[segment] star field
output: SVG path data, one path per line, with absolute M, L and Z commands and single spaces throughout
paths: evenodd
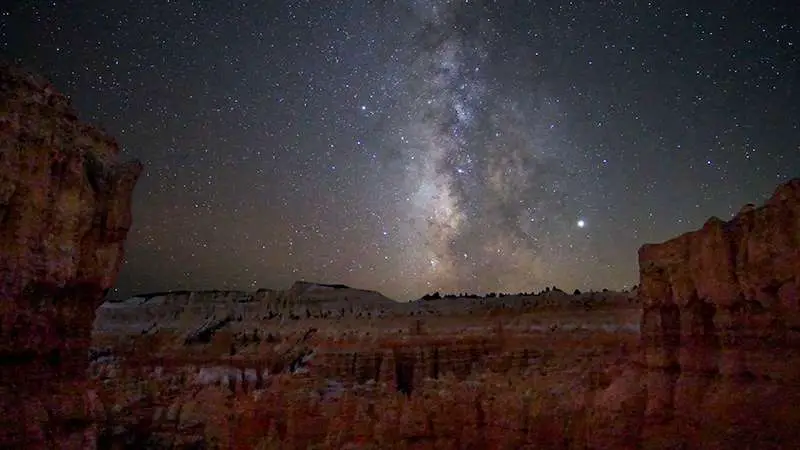
M 44 75 L 71 98 L 83 119 L 103 126 L 123 147 L 123 157 L 141 159 L 146 169 L 134 193 L 134 221 L 116 294 L 168 289 L 283 287 L 298 279 L 341 283 L 378 290 L 400 301 L 419 297 L 427 292 L 531 291 L 554 285 L 567 289 L 619 289 L 637 283 L 637 248 L 699 227 L 711 214 L 727 220 L 745 203 L 761 203 L 778 184 L 800 175 L 800 29 L 800 7 L 781 1 L 644 2 L 624 1 L 481 2 L 468 0 L 207 2 L 175 1 L 93 2 L 21 2 L 0 8 L 0 57 Z

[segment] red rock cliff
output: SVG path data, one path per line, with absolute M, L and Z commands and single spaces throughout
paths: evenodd
M 119 148 L 113 139 L 98 129 L 79 122 L 67 99 L 46 81 L 15 68 L 2 66 L 0 70 L 0 360 L 0 448 L 91 448 L 93 444 L 91 396 L 86 393 L 85 375 L 87 355 L 94 312 L 101 302 L 105 291 L 114 284 L 123 256 L 123 243 L 131 223 L 131 194 L 142 168 L 138 162 L 122 164 L 117 159 Z
M 645 370 L 643 384 L 647 397 L 645 415 L 650 426 L 644 437 L 651 442 L 663 441 L 664 447 L 678 442 L 695 448 L 800 448 L 800 437 L 796 425 L 800 419 L 796 406 L 800 400 L 800 359 L 797 355 L 800 309 L 798 305 L 800 286 L 800 178 L 779 187 L 763 207 L 748 205 L 728 223 L 713 217 L 699 230 L 685 234 L 661 244 L 645 245 L 639 251 L 640 277 L 640 298 L 643 306 L 642 327 L 643 359 Z

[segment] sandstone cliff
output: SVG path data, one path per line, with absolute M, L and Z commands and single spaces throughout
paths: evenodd
M 256 291 L 211 290 L 207 291 L 177 291 L 140 294 L 122 301 L 107 301 L 97 309 L 94 327 L 95 335 L 132 335 L 151 334 L 163 331 L 186 334 L 230 319 L 228 326 L 239 331 L 252 331 L 258 328 L 282 326 L 288 321 L 307 328 L 308 321 L 323 328 L 329 328 L 328 324 L 351 320 L 372 319 L 407 317 L 445 317 L 495 315 L 516 315 L 528 312 L 549 310 L 632 309 L 638 307 L 627 293 L 608 291 L 570 295 L 554 292 L 535 295 L 510 295 L 502 297 L 452 297 L 434 301 L 396 302 L 378 292 L 345 286 L 298 281 L 286 290 L 260 289 Z
M 800 435 L 796 426 L 800 417 L 795 407 L 800 401 L 800 359 L 797 354 L 800 318 L 800 178 L 779 187 L 764 206 L 756 208 L 748 205 L 728 223 L 713 217 L 700 229 L 660 244 L 642 246 L 639 253 L 642 318 L 642 360 L 644 371 L 641 386 L 647 399 L 644 414 L 648 426 L 643 430 L 643 439 L 661 445 L 686 445 L 692 448 L 800 448 Z
M 118 144 L 98 128 L 79 122 L 67 99 L 45 80 L 12 67 L 2 66 L 0 70 L 0 359 L 0 445 L 18 448 L 88 448 L 92 446 L 93 419 L 85 394 L 85 374 L 93 316 L 106 291 L 114 282 L 123 257 L 123 243 L 131 223 L 131 194 L 141 170 L 140 163 L 122 163 L 117 160 Z
M 345 315 L 374 314 L 394 308 L 399 304 L 377 292 L 340 285 L 331 285 L 298 281 L 286 290 L 261 289 L 254 291 L 213 290 L 205 291 L 178 291 L 141 294 L 122 301 L 104 303 L 98 308 L 94 328 L 97 333 L 130 334 L 138 335 L 144 332 L 154 333 L 160 330 L 189 332 L 231 317 L 239 322 L 255 323 L 267 320 L 295 320 L 314 317 L 320 318 L 341 317 Z

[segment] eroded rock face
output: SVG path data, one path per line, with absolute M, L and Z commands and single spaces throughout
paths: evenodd
M 796 430 L 800 414 L 795 406 L 800 399 L 800 358 L 796 355 L 800 317 L 800 178 L 779 187 L 763 207 L 745 207 L 728 223 L 713 217 L 699 230 L 685 234 L 661 244 L 645 245 L 639 251 L 640 277 L 639 297 L 644 307 L 641 326 L 644 370 L 641 382 L 647 395 L 645 414 L 648 425 L 642 438 L 668 446 L 676 442 L 696 448 L 799 448 L 800 436 Z
M 143 167 L 137 162 L 123 164 L 117 161 L 118 146 L 114 140 L 99 129 L 79 122 L 67 99 L 45 80 L 12 67 L 0 66 L 0 360 L 0 447 L 27 448 L 91 448 L 93 439 L 93 401 L 87 391 L 85 375 L 94 312 L 115 280 L 123 257 L 123 243 L 131 223 L 131 193 Z
M 400 392 L 411 394 L 420 389 L 427 379 L 437 379 L 447 376 L 463 381 L 475 373 L 486 371 L 493 373 L 520 375 L 544 357 L 542 349 L 531 349 L 522 344 L 518 349 L 509 345 L 503 346 L 497 336 L 456 340 L 451 337 L 423 337 L 385 343 L 364 349 L 344 351 L 320 351 L 311 362 L 311 372 L 314 376 L 360 383 L 374 382 L 385 383 Z

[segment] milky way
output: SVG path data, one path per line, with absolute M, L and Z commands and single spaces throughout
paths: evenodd
M 119 140 L 125 158 L 140 158 L 146 168 L 134 194 L 134 223 L 126 247 L 126 259 L 114 295 L 169 289 L 285 287 L 297 279 L 341 283 L 377 290 L 402 301 L 430 292 L 535 291 L 554 284 L 565 289 L 619 289 L 637 283 L 637 250 L 643 243 L 660 241 L 701 226 L 711 214 L 727 220 L 745 203 L 761 203 L 779 183 L 800 175 L 800 100 L 798 90 L 798 7 L 782 1 L 702 2 L 538 2 L 436 1 L 217 2 L 140 0 L 126 3 L 87 1 L 79 9 L 62 2 L 16 2 L 0 8 L 0 56 L 44 75 L 71 98 L 82 119 L 99 124 Z
M 496 34 L 487 15 L 463 2 L 435 2 L 417 6 L 415 13 L 420 25 L 412 31 L 413 43 L 408 49 L 408 116 L 400 118 L 399 128 L 408 130 L 401 140 L 405 160 L 406 186 L 409 191 L 409 205 L 401 214 L 411 217 L 405 231 L 419 241 L 402 261 L 411 267 L 410 273 L 434 287 L 450 290 L 485 290 L 499 286 L 520 290 L 546 279 L 543 262 L 538 257 L 545 245 L 553 245 L 564 236 L 560 233 L 553 233 L 543 226 L 548 219 L 563 214 L 559 199 L 559 183 L 564 181 L 562 159 L 571 158 L 567 150 L 548 140 L 549 129 L 527 128 L 536 119 L 552 119 L 554 111 L 547 109 L 547 99 L 536 99 L 541 108 L 524 111 L 512 98 L 492 90 L 486 66 L 491 63 L 487 50 Z

